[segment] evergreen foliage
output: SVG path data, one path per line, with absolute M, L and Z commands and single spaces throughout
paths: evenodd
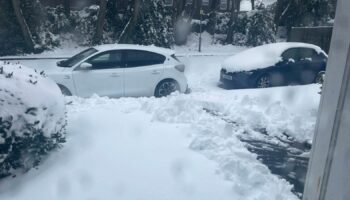
M 327 25 L 327 23 L 331 17 L 331 5 L 328 0 L 302 0 L 304 1 L 296 0 L 277 0 L 276 17 L 276 23 L 280 26 L 293 27 L 316 26 Z
M 238 18 L 233 25 L 234 34 L 233 35 L 233 44 L 241 46 L 257 46 L 261 45 L 275 42 L 276 27 L 273 21 L 273 15 L 266 9 L 258 9 L 260 10 L 255 10 L 247 13 L 243 13 L 239 14 Z
M 153 45 L 163 47 L 171 47 L 174 43 L 174 39 L 172 17 L 172 12 L 168 9 L 166 9 L 164 2 L 161 0 L 143 0 L 142 8 L 140 17 L 136 26 L 135 34 L 131 40 L 136 44 L 149 45 Z

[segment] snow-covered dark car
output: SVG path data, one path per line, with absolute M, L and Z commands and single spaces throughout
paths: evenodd
M 308 84 L 318 82 L 323 76 L 325 71 L 328 55 L 319 47 L 311 44 L 288 42 L 283 42 L 264 45 L 249 49 L 230 57 L 223 62 L 220 74 L 220 82 L 227 88 L 261 88 L 299 84 Z

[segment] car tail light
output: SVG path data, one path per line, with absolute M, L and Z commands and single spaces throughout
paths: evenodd
M 182 65 L 176 65 L 175 68 L 176 69 L 181 72 L 184 72 L 185 70 L 185 65 L 181 64 Z

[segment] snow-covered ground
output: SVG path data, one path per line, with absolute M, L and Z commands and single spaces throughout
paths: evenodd
M 294 86 L 264 89 L 225 90 L 218 87 L 220 64 L 229 54 L 218 54 L 221 48 L 230 48 L 233 54 L 242 50 L 234 46 L 222 47 L 215 45 L 209 48 L 210 56 L 189 56 L 192 47 L 176 47 L 177 53 L 185 55 L 181 58 L 187 66 L 186 73 L 193 92 L 189 94 L 175 94 L 165 98 L 128 98 L 112 99 L 94 96 L 88 99 L 74 97 L 66 98 L 68 114 L 68 141 L 61 150 L 51 155 L 38 169 L 16 178 L 8 178 L 0 181 L 0 199 L 33 199 L 37 200 L 46 199 L 179 199 L 202 199 L 279 200 L 288 200 L 299 199 L 291 192 L 292 186 L 287 181 L 271 173 L 268 168 L 259 161 L 256 155 L 248 151 L 240 138 L 253 138 L 278 143 L 278 138 L 292 137 L 299 141 L 311 141 L 320 97 L 318 85 Z M 257 132 L 262 128 L 266 129 L 268 136 Z M 228 53 L 229 49 L 220 51 Z M 232 123 L 228 123 L 225 119 L 229 119 Z

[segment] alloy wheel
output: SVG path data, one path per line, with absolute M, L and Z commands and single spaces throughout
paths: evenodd
M 157 97 L 162 97 L 167 96 L 174 92 L 178 90 L 178 86 L 177 86 L 176 82 L 172 81 L 164 81 L 166 82 L 162 82 L 158 87 L 157 92 Z
M 257 88 L 267 88 L 271 86 L 271 84 L 270 77 L 268 75 L 264 75 L 260 77 L 257 82 Z

